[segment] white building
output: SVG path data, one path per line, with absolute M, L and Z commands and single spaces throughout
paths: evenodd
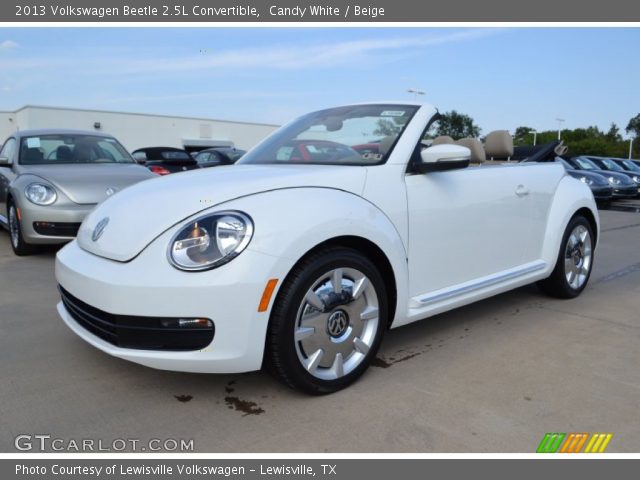
M 48 128 L 74 129 L 105 132 L 113 135 L 130 151 L 143 147 L 162 146 L 184 148 L 190 151 L 213 146 L 235 146 L 242 149 L 249 149 L 277 128 L 279 125 L 209 119 L 121 112 L 64 108 L 27 105 L 15 111 L 0 111 L 0 144 L 12 133 L 17 130 Z

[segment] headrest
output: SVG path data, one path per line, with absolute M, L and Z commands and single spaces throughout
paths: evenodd
M 566 154 L 568 150 L 568 147 L 564 145 L 563 141 L 561 141 L 554 149 L 554 153 L 558 156 L 562 156 Z
M 514 147 L 513 146 L 513 140 L 508 131 L 504 130 L 492 131 L 487 135 L 484 146 L 487 157 L 495 159 L 507 159 L 513 156 Z
M 378 148 L 378 153 L 382 155 L 386 155 L 397 138 L 397 135 L 391 135 L 383 138 L 380 142 Z
M 42 162 L 43 158 L 44 158 L 43 154 L 41 150 L 37 148 L 27 148 L 24 154 L 24 159 L 25 163 L 37 163 Z
M 483 163 L 486 159 L 485 151 L 483 146 L 481 142 L 474 138 L 462 138 L 464 139 L 457 140 L 455 144 L 466 147 L 470 149 L 470 163 L 477 164 Z
M 70 148 L 66 145 L 62 145 L 57 147 L 56 152 L 56 159 L 59 160 L 70 160 L 72 156 L 72 152 Z
M 441 136 L 439 136 L 434 139 L 432 143 L 432 146 L 444 144 L 454 144 L 455 142 L 453 138 L 449 136 L 445 135 Z

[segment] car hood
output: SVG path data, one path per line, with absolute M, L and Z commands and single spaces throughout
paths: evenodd
M 580 177 L 584 177 L 592 180 L 594 186 L 608 186 L 609 184 L 608 180 L 601 174 L 597 173 L 594 173 L 590 171 L 582 170 L 568 170 L 569 174 L 574 177 L 579 179 Z
M 590 172 L 596 173 L 605 177 L 606 178 L 611 177 L 620 180 L 621 185 L 631 186 L 635 183 L 629 175 L 619 172 L 603 170 L 587 170 Z
M 367 168 L 348 166 L 290 165 L 235 165 L 206 169 L 200 169 L 159 178 L 152 182 L 142 182 L 108 199 L 85 218 L 77 237 L 78 244 L 85 250 L 108 259 L 125 262 L 134 258 L 158 236 L 174 225 L 193 215 L 222 203 L 245 196 L 278 189 L 305 187 L 316 187 L 333 188 L 348 191 L 359 195 L 363 191 Z M 97 224 L 106 218 L 110 218 L 101 235 L 95 242 L 92 237 Z
M 135 164 L 66 164 L 62 165 L 21 166 L 20 174 L 29 174 L 37 176 L 50 183 L 75 203 L 80 204 L 91 205 L 99 203 L 108 197 L 107 190 L 119 191 L 133 184 L 157 176 L 146 168 Z

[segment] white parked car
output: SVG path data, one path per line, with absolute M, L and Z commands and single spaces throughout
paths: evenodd
M 565 298 L 575 297 L 585 288 L 591 272 L 600 223 L 590 188 L 568 175 L 558 162 L 500 163 L 495 160 L 509 157 L 514 147 L 505 131 L 490 134 L 484 147 L 467 139 L 464 146 L 439 141 L 426 149 L 420 140 L 439 115 L 432 106 L 397 102 L 346 106 L 310 113 L 281 128 L 245 155 L 236 165 L 185 173 L 135 185 L 106 200 L 85 219 L 75 240 L 57 253 L 56 272 L 62 299 L 57 310 L 68 326 L 84 340 L 111 355 L 159 369 L 195 372 L 242 372 L 260 369 L 263 362 L 287 384 L 309 393 L 330 393 L 351 384 L 367 369 L 379 346 L 385 331 L 536 281 L 546 293 Z M 368 145 L 362 154 L 350 147 Z M 474 165 L 486 157 L 494 160 Z

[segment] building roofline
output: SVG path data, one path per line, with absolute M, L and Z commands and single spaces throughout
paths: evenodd
M 258 122 L 242 121 L 200 117 L 191 117 L 178 115 L 158 114 L 152 113 L 132 112 L 111 110 L 107 110 L 83 108 L 63 107 L 57 106 L 37 105 L 27 104 L 13 111 L 7 110 L 0 110 L 0 113 L 16 114 L 21 111 L 31 108 L 36 109 L 63 110 L 68 111 L 90 112 L 112 114 L 117 114 L 141 116 L 148 116 L 164 118 L 171 118 L 204 121 L 209 121 L 247 125 L 253 125 L 271 127 L 278 127 L 281 125 Z

